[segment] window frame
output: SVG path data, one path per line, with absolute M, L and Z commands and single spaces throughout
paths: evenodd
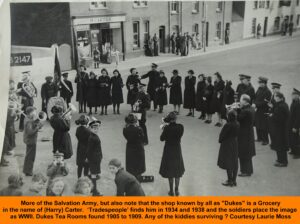
M 200 11 L 200 2 L 198 1 L 194 1 L 193 4 L 192 14 L 198 14 Z
M 219 40 L 223 37 L 221 35 L 222 31 L 222 23 L 223 22 L 219 21 L 216 23 L 216 36 Z
M 264 8 L 269 9 L 270 7 L 270 0 L 267 0 L 265 5 L 266 7 Z
M 253 9 L 258 9 L 258 1 L 253 1 Z
M 280 16 L 276 16 L 278 17 L 275 17 L 274 24 L 274 31 L 276 31 L 280 30 L 281 26 L 280 28 L 280 24 L 281 20 L 280 22 Z
M 91 1 L 93 2 L 89 2 L 89 9 L 92 10 L 105 9 L 109 8 L 107 6 L 107 1 Z M 95 3 L 99 4 L 99 6 L 95 7 Z
M 147 39 L 148 38 L 150 34 L 150 21 L 149 20 L 145 20 L 143 21 L 144 29 L 144 43 L 148 42 L 147 41 L 146 37 Z M 147 34 L 147 37 L 146 36 Z
M 251 34 L 254 34 L 255 36 L 256 32 L 257 20 L 257 18 L 252 18 L 251 25 Z M 255 24 L 254 22 L 255 20 Z
M 148 7 L 148 1 L 133 1 L 133 8 L 143 8 Z
M 259 1 L 258 7 L 261 8 L 265 8 L 265 1 L 263 0 L 261 1 Z
M 219 13 L 221 13 L 223 9 L 223 1 L 218 1 L 217 4 L 216 12 Z
M 179 1 L 171 1 L 170 7 L 172 8 L 170 10 L 171 14 L 178 14 L 179 12 Z M 175 11 L 174 9 L 173 11 L 173 6 L 175 6 L 177 7 L 174 7 Z
M 133 49 L 139 49 L 140 47 L 140 21 L 134 21 L 132 22 L 133 28 L 133 34 L 132 32 L 133 42 Z M 134 31 L 135 29 L 135 24 L 137 24 L 137 32 Z M 137 37 L 137 38 L 134 37 L 138 36 Z

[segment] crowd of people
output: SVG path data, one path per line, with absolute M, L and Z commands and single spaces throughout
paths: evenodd
M 180 178 L 184 175 L 185 169 L 181 146 L 181 139 L 184 133 L 184 125 L 176 122 L 182 103 L 184 108 L 188 110 L 187 116 L 194 117 L 196 111 L 200 112 L 199 118 L 209 125 L 212 121 L 212 115 L 217 114 L 217 122 L 215 126 L 222 127 L 219 137 L 220 149 L 217 163 L 219 167 L 226 170 L 228 178 L 222 185 L 232 187 L 237 186 L 236 178 L 240 166 L 240 177 L 250 177 L 254 172 L 252 158 L 256 155 L 255 141 L 265 145 L 270 144 L 270 148 L 276 151 L 277 156 L 276 167 L 286 167 L 288 163 L 288 150 L 295 158 L 300 158 L 300 91 L 294 88 L 292 92 L 292 101 L 290 108 L 285 101 L 284 95 L 280 92 L 281 84 L 277 83 L 271 83 L 272 91 L 268 88 L 268 80 L 265 76 L 258 79 L 259 87 L 256 91 L 251 83 L 251 76 L 240 73 L 240 83 L 234 91 L 230 80 L 224 81 L 220 73 L 216 72 L 213 78 L 200 73 L 197 78 L 193 70 L 188 70 L 184 82 L 184 88 L 182 92 L 182 79 L 177 69 L 173 70 L 173 75 L 168 82 L 163 70 L 158 70 L 158 65 L 153 63 L 149 72 L 143 75 L 139 76 L 136 68 L 132 68 L 124 86 L 120 72 L 115 70 L 111 78 L 105 68 L 101 69 L 101 74 L 97 79 L 94 72 L 87 73 L 85 67 L 81 66 L 75 80 L 77 87 L 76 98 L 79 104 L 80 117 L 74 122 L 78 125 L 76 132 L 77 145 L 76 160 L 78 181 L 75 188 L 75 194 L 81 194 L 98 196 L 102 193 L 96 188 L 101 172 L 101 162 L 103 157 L 100 138 L 98 132 L 101 125 L 101 120 L 87 116 L 97 112 L 97 107 L 101 108 L 100 115 L 107 115 L 108 106 L 113 104 L 113 114 L 120 114 L 120 105 L 123 101 L 123 86 L 128 87 L 127 104 L 131 106 L 131 113 L 125 117 L 125 126 L 123 130 L 123 135 L 126 140 L 125 170 L 118 159 L 112 159 L 109 164 L 109 169 L 115 176 L 115 181 L 117 188 L 117 195 L 145 195 L 140 183 L 154 181 L 152 176 L 142 176 L 146 169 L 146 163 L 144 147 L 149 143 L 146 124 L 147 116 L 147 111 L 151 109 L 151 101 L 153 101 L 153 110 L 162 113 L 165 105 L 169 103 L 173 105 L 173 111 L 164 116 L 160 140 L 165 142 L 159 173 L 164 178 L 168 179 L 170 188 L 168 196 L 180 195 L 179 188 Z M 10 165 L 3 155 L 10 154 L 15 145 L 15 132 L 14 123 L 17 116 L 25 117 L 20 122 L 20 131 L 24 130 L 23 140 L 26 145 L 26 152 L 23 169 L 24 175 L 32 177 L 31 194 L 39 194 L 46 182 L 46 177 L 39 173 L 33 173 L 34 162 L 36 154 L 37 135 L 43 124 L 38 116 L 33 99 L 36 95 L 36 89 L 29 79 L 26 71 L 16 91 L 14 81 L 10 81 L 9 105 L 1 166 Z M 72 82 L 67 79 L 68 75 L 64 73 L 63 78 L 58 85 L 53 82 L 51 77 L 46 77 L 46 82 L 42 87 L 42 109 L 47 113 L 50 124 L 54 131 L 53 136 L 53 162 L 47 167 L 47 174 L 48 178 L 46 195 L 63 195 L 65 184 L 63 177 L 68 175 L 69 170 L 65 161 L 73 156 L 72 142 L 74 140 L 69 133 L 72 115 L 70 110 L 66 110 L 60 105 L 51 106 L 51 117 L 46 104 L 59 93 L 66 103 L 70 102 L 73 95 Z M 0 195 L 21 195 L 22 175 L 13 175 L 8 178 L 9 187 L 2 190 Z M 14 105 L 20 97 L 23 113 L 18 113 Z M 147 87 L 141 82 L 145 79 L 149 79 Z M 254 126 L 256 131 L 256 141 L 255 139 Z

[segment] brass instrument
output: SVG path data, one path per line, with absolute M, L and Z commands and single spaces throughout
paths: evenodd
M 76 112 L 77 110 L 77 109 L 73 104 L 69 103 L 69 108 L 60 116 L 65 119 L 67 115 L 73 112 Z
M 36 97 L 36 90 L 32 83 L 30 82 L 23 82 L 22 87 L 23 91 L 31 98 Z
M 52 117 L 53 113 L 51 111 L 52 107 L 55 106 L 59 106 L 64 109 L 62 110 L 65 111 L 67 110 L 67 106 L 63 98 L 61 97 L 55 96 L 57 97 L 51 97 L 48 102 L 47 107 L 47 113 L 49 118 Z
M 162 129 L 162 130 L 168 125 L 170 124 L 166 122 L 165 121 L 165 117 L 163 117 L 162 120 L 162 124 L 160 125 L 160 129 Z
M 229 105 L 225 105 L 226 110 L 228 111 L 236 109 L 240 109 L 241 108 L 241 104 L 238 102 L 234 102 L 233 104 Z

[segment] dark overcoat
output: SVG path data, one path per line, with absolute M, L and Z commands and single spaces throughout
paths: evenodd
M 242 83 L 240 83 L 237 87 L 237 91 L 236 89 L 238 100 L 240 100 L 241 95 L 246 94 L 249 96 L 250 96 L 251 102 L 252 105 L 252 102 L 255 98 L 255 91 L 252 85 L 253 84 L 246 85 Z
M 271 99 L 272 94 L 270 90 L 266 86 L 264 87 L 259 87 L 257 90 L 255 98 L 254 103 L 256 105 L 255 122 L 256 129 L 268 131 L 268 116 L 269 115 L 265 114 L 269 112 L 268 102 L 265 101 L 270 101 Z
M 126 149 L 126 171 L 130 173 L 135 176 L 140 175 L 145 172 L 146 168 L 145 161 L 145 154 L 143 142 L 144 136 L 143 130 L 138 126 L 131 125 L 127 125 L 123 130 L 123 134 L 126 140 L 127 140 Z
M 150 99 L 151 101 L 156 99 L 156 89 L 158 84 L 159 72 L 155 70 L 152 70 L 148 72 L 148 73 L 141 76 L 141 79 L 149 78 L 149 81 L 147 87 L 147 91 L 150 96 Z
M 87 100 L 87 95 L 88 83 L 89 77 L 87 73 L 83 71 L 81 72 L 79 72 L 75 78 L 75 83 L 77 84 L 76 101 L 81 102 Z
M 99 105 L 102 106 L 106 106 L 111 104 L 111 84 L 110 77 L 108 76 L 101 75 L 98 79 L 98 83 L 99 87 L 98 92 Z
M 119 76 L 113 76 L 111 79 L 112 96 L 112 103 L 116 104 L 120 104 L 124 102 L 123 96 L 123 92 L 122 89 L 124 85 L 123 82 L 122 78 Z
M 253 108 L 251 105 L 247 105 L 240 109 L 238 113 L 238 120 L 240 124 L 240 128 L 238 134 L 238 154 L 239 158 L 244 159 L 249 159 L 256 155 L 255 147 L 254 132 L 253 125 L 254 127 L 254 120 L 255 112 Z
M 219 82 L 215 81 L 214 84 L 214 89 L 211 104 L 211 110 L 213 113 L 218 112 L 216 113 L 221 113 L 222 104 L 223 98 L 223 92 L 225 85 L 223 80 L 217 81 Z
M 223 92 L 222 106 L 221 109 L 221 118 L 226 120 L 227 118 L 227 112 L 226 105 L 230 105 L 234 103 L 235 99 L 234 98 L 235 93 L 232 87 L 230 86 L 232 85 L 226 85 Z
M 290 147 L 292 151 L 295 155 L 300 155 L 300 137 L 299 133 L 300 129 L 300 101 L 298 100 L 293 100 L 290 107 L 290 111 L 289 128 L 289 141 Z M 292 130 L 292 129 L 296 129 L 297 131 L 295 134 Z
M 117 189 L 117 196 L 145 196 L 145 194 L 141 186 L 141 185 L 136 178 L 136 177 L 131 174 L 127 172 L 122 168 L 116 173 L 115 181 Z
M 87 156 L 88 162 L 90 169 L 91 174 L 97 174 L 101 173 L 101 162 L 103 157 L 102 153 L 101 142 L 99 137 L 95 133 L 91 132 L 89 136 L 87 147 Z
M 187 76 L 185 79 L 184 99 L 184 108 L 188 109 L 193 108 L 195 108 L 195 101 L 196 95 L 195 90 L 196 78 L 195 76 L 189 77 L 191 76 Z
M 5 137 L 6 135 L 10 148 L 9 146 L 9 151 L 14 148 L 16 147 L 15 139 L 15 128 L 14 124 L 16 116 L 16 115 L 12 110 L 8 110 L 7 112 L 7 116 L 5 130 Z
M 156 103 L 159 105 L 167 105 L 168 103 L 167 95 L 167 91 L 166 89 L 168 85 L 168 82 L 166 77 L 164 76 L 162 77 L 158 77 L 157 82 L 156 100 Z
M 140 82 L 139 76 L 137 75 L 131 75 L 133 74 L 129 75 L 126 82 L 126 86 L 128 90 L 127 100 L 127 104 L 129 104 L 133 105 L 135 103 L 138 91 L 138 85 Z
M 87 101 L 88 107 L 94 107 L 99 106 L 98 91 L 98 82 L 96 78 L 92 78 L 94 79 L 89 79 L 87 83 Z
M 159 172 L 162 177 L 167 178 L 177 178 L 182 177 L 185 171 L 184 163 L 182 154 L 181 143 L 181 139 L 183 135 L 184 131 L 184 128 L 182 124 L 170 123 L 171 124 L 165 126 L 161 135 L 160 138 L 161 141 L 165 141 L 165 145 L 164 148 Z
M 203 102 L 203 112 L 208 114 L 212 114 L 213 113 L 211 109 L 211 102 L 213 93 L 213 89 L 214 89 L 213 85 L 210 84 L 205 87 L 204 94 L 205 100 Z
M 47 106 L 48 102 L 51 97 L 57 96 L 58 91 L 58 87 L 54 82 L 48 83 L 47 82 L 43 84 L 41 88 L 42 107 L 42 111 L 47 112 Z
M 171 77 L 170 82 L 170 98 L 169 103 L 175 105 L 181 105 L 182 103 L 182 95 L 181 80 L 182 80 L 181 76 L 178 75 L 176 76 Z
M 73 87 L 71 81 L 67 80 L 62 80 L 65 84 L 65 86 L 62 82 L 60 88 L 60 96 L 65 99 L 70 99 L 73 95 Z
M 199 111 L 203 112 L 204 107 L 204 103 L 203 98 L 205 90 L 206 85 L 205 81 L 200 81 L 197 83 L 196 100 L 196 110 Z
M 220 133 L 219 138 L 220 147 L 219 152 L 217 165 L 221 168 L 224 169 L 233 170 L 238 168 L 238 143 L 237 141 L 239 126 L 238 122 L 229 122 L 225 124 Z
M 273 136 L 272 139 L 272 149 L 276 151 L 288 151 L 289 147 L 288 135 L 289 131 L 288 132 L 289 121 L 288 123 L 289 117 L 289 110 L 288 106 L 285 102 L 281 101 L 282 102 L 277 102 L 274 108 L 273 109 L 273 113 L 270 119 L 271 125 L 272 130 L 271 131 Z
M 64 154 L 64 159 L 70 159 L 73 154 L 71 139 L 70 134 L 69 136 L 70 125 L 70 121 L 68 121 L 62 118 L 60 114 L 55 114 L 50 118 L 50 122 L 51 126 L 54 130 L 53 137 L 53 152 L 59 151 L 60 152 Z
M 90 135 L 90 131 L 87 127 L 83 126 L 79 126 L 76 131 L 76 136 L 78 140 L 77 151 L 76 162 L 77 166 L 82 166 L 86 164 L 87 154 L 87 150 L 88 140 Z

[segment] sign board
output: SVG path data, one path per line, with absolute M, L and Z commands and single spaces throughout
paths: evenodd
M 90 29 L 90 26 L 88 25 L 77 25 L 79 26 L 74 26 L 77 32 L 78 31 L 86 31 Z
M 103 23 L 120 22 L 125 21 L 125 16 L 103 16 L 101 17 L 94 17 L 80 18 L 76 18 L 73 20 L 73 24 L 75 25 L 86 24 L 94 24 Z
M 10 66 L 28 66 L 32 65 L 32 54 L 30 53 L 12 53 L 11 55 L 10 62 Z
M 121 28 L 121 23 L 109 23 L 109 28 L 112 29 L 117 28 Z

